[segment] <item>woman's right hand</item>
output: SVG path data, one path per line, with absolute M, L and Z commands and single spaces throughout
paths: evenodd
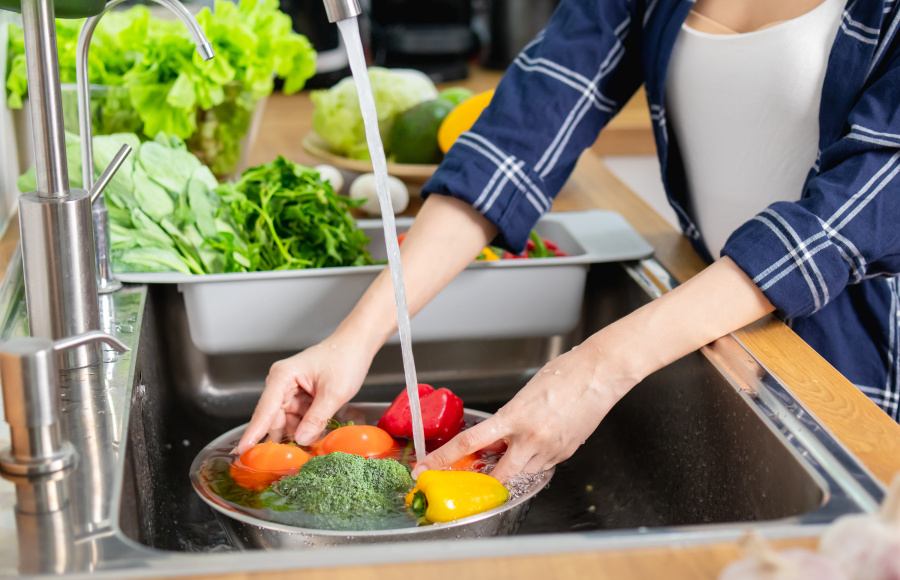
M 372 356 L 365 356 L 366 349 L 352 341 L 333 335 L 328 339 L 293 356 L 273 364 L 266 379 L 266 385 L 248 426 L 233 453 L 240 454 L 264 438 L 281 443 L 286 436 L 301 445 L 312 445 L 326 426 L 327 421 L 358 392 L 371 364 Z

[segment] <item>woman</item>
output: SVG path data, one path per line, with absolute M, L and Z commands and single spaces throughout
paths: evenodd
M 894 418 L 898 419 L 898 285 L 900 260 L 900 10 L 895 0 L 777 0 L 563 0 L 549 24 L 507 70 L 491 105 L 470 132 L 461 136 L 423 191 L 430 194 L 401 248 L 410 310 L 416 313 L 490 242 L 519 252 L 530 230 L 569 176 L 579 155 L 642 83 L 646 86 L 665 186 L 685 233 L 712 265 L 679 288 L 602 330 L 548 364 L 494 417 L 464 432 L 425 459 L 416 470 L 442 468 L 466 454 L 503 440 L 509 447 L 494 473 L 499 478 L 546 469 L 571 455 L 618 400 L 648 374 L 702 346 L 775 310 L 807 341 Z M 267 435 L 279 441 L 285 433 L 303 444 L 312 443 L 332 414 L 358 391 L 375 353 L 397 327 L 390 276 L 383 272 L 336 331 L 321 344 L 273 365 L 262 397 L 237 452 Z

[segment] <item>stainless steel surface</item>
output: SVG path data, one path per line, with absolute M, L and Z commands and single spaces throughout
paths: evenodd
M 29 337 L 15 339 L 0 343 L 0 376 L 6 420 L 11 430 L 11 448 L 0 451 L 0 471 L 8 475 L 28 477 L 45 475 L 70 467 L 75 461 L 75 449 L 68 440 L 62 440 L 58 414 L 60 389 L 58 383 L 57 353 L 95 342 L 105 342 L 121 353 L 130 349 L 116 338 L 100 331 L 91 332 L 58 341 Z
M 844 513 L 873 511 L 883 495 L 882 487 L 790 394 L 733 339 L 722 340 L 651 375 L 619 403 L 571 459 L 558 465 L 551 485 L 536 496 L 517 536 L 418 542 L 414 549 L 403 543 L 331 547 L 313 550 L 238 550 L 210 510 L 192 490 L 187 474 L 191 462 L 205 443 L 248 420 L 269 365 L 285 353 L 222 357 L 202 355 L 191 345 L 184 319 L 184 305 L 175 289 L 128 287 L 105 297 L 105 327 L 136 350 L 121 356 L 105 356 L 102 365 L 63 373 L 62 431 L 77 447 L 80 460 L 57 481 L 27 486 L 0 480 L 0 576 L 43 573 L 115 578 L 202 575 L 402 562 L 697 544 L 738 540 L 751 523 L 769 537 L 807 536 Z M 547 360 L 651 299 L 619 265 L 593 268 L 588 278 L 582 324 L 573 334 L 545 339 L 457 342 L 416 346 L 422 381 L 454 388 L 470 407 L 493 413 Z M 398 350 L 390 346 L 378 354 L 360 398 L 369 401 L 390 401 L 403 383 Z M 0 287 L 0 337 L 22 336 L 21 277 L 13 270 Z M 54 507 L 53 513 L 26 514 L 21 510 Z
M 91 186 L 90 191 L 91 196 L 90 199 L 92 205 L 96 202 L 132 150 L 131 145 L 125 144 L 121 148 L 101 174 L 96 182 Z
M 30 88 L 32 129 L 38 190 L 19 197 L 19 215 L 30 331 L 32 336 L 51 340 L 74 335 L 99 328 L 90 207 L 90 201 L 85 190 L 69 190 L 59 77 L 53 4 L 51 0 L 27 0 L 22 3 L 28 80 Z M 67 368 L 94 364 L 97 360 L 99 351 L 93 347 L 80 347 L 61 356 L 62 366 Z
M 92 125 L 90 100 L 89 59 L 90 42 L 99 21 L 108 11 L 126 0 L 110 0 L 102 12 L 86 21 L 80 32 L 76 48 L 76 76 L 80 134 L 81 138 L 82 175 L 84 187 L 91 192 L 92 216 L 94 227 L 94 245 L 98 292 L 105 294 L 118 290 L 122 285 L 115 277 L 111 267 L 108 222 L 108 213 L 102 195 L 102 191 L 118 169 L 130 151 L 130 147 L 124 146 L 101 175 L 96 185 L 94 181 L 94 165 L 92 149 Z M 187 28 L 197 48 L 198 53 L 206 62 L 214 57 L 214 49 L 194 17 L 178 0 L 152 0 L 173 12 Z
M 358 0 L 323 0 L 328 20 L 332 23 L 349 18 L 357 17 L 361 12 L 360 6 Z
M 31 112 L 32 134 L 37 186 L 42 197 L 64 197 L 69 190 L 60 86 L 53 4 L 52 0 L 24 0 L 21 2 L 29 95 L 32 102 Z
M 30 334 L 35 337 L 53 340 L 72 336 L 99 329 L 98 294 L 94 262 L 93 239 L 89 193 L 81 189 L 72 189 L 64 198 L 44 198 L 36 191 L 19 196 L 19 216 Z M 94 344 L 70 350 L 61 355 L 61 367 L 72 368 L 96 364 L 100 351 Z
M 548 471 L 526 491 L 504 505 L 489 511 L 449 523 L 387 530 L 358 531 L 307 529 L 265 521 L 244 513 L 238 513 L 219 498 L 203 481 L 201 469 L 211 455 L 223 448 L 233 448 L 247 425 L 241 425 L 217 437 L 199 452 L 191 464 L 190 473 L 193 488 L 204 502 L 213 509 L 228 538 L 238 547 L 245 549 L 287 549 L 300 550 L 318 548 L 391 542 L 408 542 L 443 539 L 482 538 L 514 534 L 525 519 L 530 503 L 537 493 L 550 483 L 554 470 Z M 389 403 L 350 403 L 335 416 L 342 423 L 352 419 L 357 424 L 375 425 Z M 490 414 L 466 408 L 465 419 L 471 423 L 489 418 Z

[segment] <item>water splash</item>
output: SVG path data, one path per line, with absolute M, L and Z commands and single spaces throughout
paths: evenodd
M 381 210 L 389 266 L 393 283 L 398 320 L 398 327 L 406 386 L 410 402 L 415 449 L 417 457 L 425 457 L 426 453 L 415 367 L 411 345 L 410 324 L 393 209 L 389 189 L 386 159 L 377 122 L 377 115 L 360 36 L 357 17 L 337 21 L 338 27 L 347 50 L 351 70 L 356 85 L 365 128 L 366 138 L 375 176 L 375 184 Z

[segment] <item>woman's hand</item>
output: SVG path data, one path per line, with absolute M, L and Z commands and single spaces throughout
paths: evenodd
M 427 469 L 443 469 L 463 457 L 499 441 L 506 442 L 508 449 L 492 474 L 503 482 L 518 473 L 543 471 L 571 456 L 593 431 L 616 402 L 646 376 L 702 346 L 771 312 L 773 307 L 754 283 L 728 258 L 722 258 L 686 283 L 596 333 L 581 345 L 547 364 L 514 398 L 491 418 L 463 432 L 420 462 L 414 471 L 414 476 Z
M 325 427 L 328 420 L 358 392 L 372 361 L 372 356 L 366 354 L 367 350 L 351 339 L 345 339 L 340 336 L 333 335 L 321 343 L 307 349 L 296 355 L 273 364 L 267 377 L 265 389 L 259 401 L 248 426 L 234 452 L 239 455 L 267 435 L 267 439 L 280 443 L 286 436 L 303 445 L 313 444 Z
M 414 476 L 427 469 L 442 469 L 451 465 L 461 457 L 485 448 L 499 441 L 505 442 L 508 448 L 491 475 L 504 482 L 520 472 L 533 473 L 547 470 L 571 456 L 588 438 L 611 408 L 637 381 L 625 376 L 615 376 L 605 363 L 605 358 L 597 349 L 586 343 L 560 356 L 543 367 L 514 398 L 490 418 L 461 433 L 449 442 L 429 455 L 416 468 Z

